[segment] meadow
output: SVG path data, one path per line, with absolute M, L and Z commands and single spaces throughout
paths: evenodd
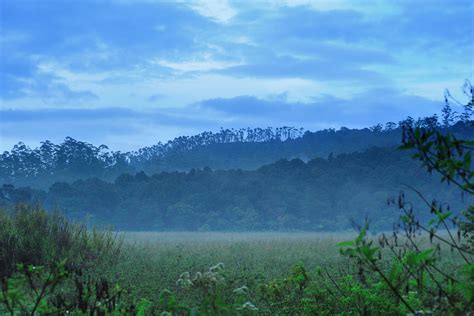
M 118 234 L 123 240 L 125 246 L 117 269 L 123 271 L 120 281 L 134 288 L 143 295 L 158 296 L 162 289 L 176 289 L 176 282 L 182 273 L 188 271 L 192 273 L 205 270 L 218 263 L 223 263 L 227 282 L 237 287 L 244 285 L 251 287 L 255 286 L 259 283 L 286 276 L 294 265 L 300 263 L 309 271 L 315 271 L 317 267 L 326 266 L 336 267 L 348 263 L 348 259 L 341 256 L 336 243 L 354 238 L 355 232 L 331 233 L 294 233 L 268 232 L 230 233 L 212 232 L 208 233 L 190 232 L 129 232 Z
M 116 232 L 92 229 L 69 221 L 61 215 L 47 212 L 38 206 L 18 206 L 14 211 L 0 211 L 0 266 L 2 289 L 0 296 L 0 313 L 14 315 L 20 314 L 133 315 L 339 315 L 407 314 L 416 309 L 442 314 L 447 311 L 463 311 L 472 308 L 472 275 L 464 274 L 463 253 L 473 259 L 471 251 L 462 252 L 433 241 L 429 234 L 418 232 L 411 235 L 397 237 L 388 233 L 371 234 L 363 227 L 360 232 L 317 233 L 245 232 Z M 451 237 L 448 231 L 440 231 L 434 236 L 446 240 Z M 450 288 L 447 277 L 457 281 Z M 444 287 L 438 288 L 439 282 L 448 282 Z M 457 244 L 465 244 L 466 240 L 462 237 Z
M 341 253 L 339 243 L 354 239 L 358 232 L 354 231 L 312 233 L 308 232 L 131 232 L 118 233 L 119 238 L 123 241 L 124 247 L 119 261 L 114 270 L 117 282 L 127 286 L 139 297 L 145 297 L 152 302 L 159 302 L 164 289 L 172 291 L 178 300 L 190 306 L 196 298 L 191 292 L 183 290 L 177 282 L 183 273 L 195 274 L 204 272 L 217 264 L 223 264 L 221 290 L 228 296 L 232 296 L 234 290 L 244 286 L 248 289 L 248 298 L 264 315 L 282 311 L 277 309 L 272 310 L 272 305 L 262 291 L 262 285 L 289 281 L 296 267 L 303 267 L 305 278 L 319 282 L 340 282 L 357 274 L 357 265 L 349 258 Z M 443 257 L 443 267 L 455 267 L 460 261 L 460 255 L 443 246 L 443 252 L 450 254 Z M 430 247 L 429 235 L 420 233 L 417 237 L 417 244 L 422 248 Z M 379 233 L 366 238 L 376 242 L 380 239 L 383 233 Z M 438 235 L 443 238 L 448 238 L 447 231 L 439 231 Z M 392 257 L 388 250 L 383 252 L 384 256 Z M 401 243 L 407 242 L 402 238 Z
M 411 203 L 401 191 L 398 199 L 388 199 L 387 203 L 398 208 L 400 216 L 392 231 L 375 234 L 370 230 L 370 221 L 360 218 L 353 223 L 357 230 L 333 233 L 211 232 L 116 232 L 97 229 L 73 222 L 64 215 L 49 212 L 38 205 L 19 204 L 13 209 L 0 210 L 0 314 L 15 315 L 332 315 L 468 315 L 474 313 L 474 206 L 470 205 L 460 218 L 444 203 L 426 200 L 420 192 L 419 196 L 426 204 L 425 211 L 431 219 L 427 221 L 420 220 Z M 462 151 L 464 147 L 471 148 L 472 142 L 462 141 L 430 131 L 408 129 L 410 140 L 403 145 L 408 149 L 418 145 L 419 151 L 414 157 L 421 157 L 428 172 L 435 170 L 464 193 L 471 196 L 474 192 L 474 172 L 470 171 L 471 153 Z M 437 152 L 428 151 L 436 144 Z

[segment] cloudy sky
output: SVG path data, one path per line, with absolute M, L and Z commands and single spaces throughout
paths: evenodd
M 314 130 L 331 127 L 364 127 L 380 122 L 397 121 L 409 115 L 416 117 L 439 112 L 443 104 L 443 91 L 447 88 L 455 95 L 462 95 L 460 90 L 465 78 L 472 81 L 474 66 L 474 6 L 471 0 L 439 1 L 347 1 L 343 0 L 285 1 L 135 1 L 129 0 L 105 1 L 1 0 L 0 5 L 0 150 L 6 150 L 19 141 L 35 146 L 45 138 L 59 143 L 66 135 L 98 145 L 104 143 L 113 149 L 130 150 L 182 135 L 191 135 L 206 130 L 217 130 L 221 127 L 260 127 L 289 125 Z

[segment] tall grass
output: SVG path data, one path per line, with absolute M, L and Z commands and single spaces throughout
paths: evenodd
M 250 233 L 194 232 L 128 232 L 123 234 L 124 245 L 119 262 L 110 277 L 117 276 L 116 281 L 126 287 L 132 289 L 136 296 L 146 298 L 153 302 L 160 302 L 160 292 L 166 289 L 174 291 L 178 300 L 189 305 L 195 304 L 199 299 L 178 288 L 176 282 L 182 273 L 187 271 L 191 273 L 201 272 L 220 262 L 226 264 L 223 274 L 227 283 L 222 290 L 229 298 L 237 287 L 247 286 L 251 295 L 256 296 L 259 285 L 277 278 L 285 278 L 295 265 L 301 262 L 312 276 L 319 266 L 332 267 L 335 271 L 339 270 L 344 271 L 348 269 L 349 260 L 339 255 L 337 243 L 351 237 L 351 233 L 289 233 L 255 232 Z
M 69 269 L 85 269 L 95 266 L 99 263 L 117 261 L 121 247 L 121 240 L 114 234 L 108 231 L 88 230 L 85 225 L 71 223 L 64 216 L 57 213 L 49 213 L 39 206 L 23 205 L 18 205 L 12 210 L 0 210 L 0 278 L 9 276 L 16 270 L 16 265 L 20 263 L 25 265 L 46 266 L 65 259 Z
M 71 223 L 64 216 L 47 212 L 39 206 L 21 205 L 10 211 L 0 211 L 0 314 L 7 313 L 11 315 L 41 313 L 73 313 L 97 315 L 161 315 L 287 315 L 382 314 L 405 315 L 407 309 L 376 274 L 351 258 L 340 254 L 339 242 L 350 239 L 351 233 L 119 233 L 89 229 L 83 225 Z M 405 292 L 400 295 L 417 310 L 426 310 L 441 315 L 448 309 L 438 307 L 431 301 L 432 283 L 423 283 L 423 291 L 418 291 L 415 283 L 408 280 L 412 272 L 398 274 L 407 284 Z M 440 272 L 454 271 L 459 265 L 460 257 L 448 248 L 439 247 L 444 255 L 436 260 Z M 395 257 L 386 247 L 380 250 L 381 259 L 377 260 L 381 273 L 390 273 Z M 432 246 L 429 236 L 421 234 L 412 240 L 422 249 Z M 457 311 L 473 309 L 455 292 L 463 306 L 456 307 Z M 399 237 L 398 243 L 402 248 L 410 239 Z M 403 256 L 400 260 L 402 269 L 411 257 Z M 365 240 L 377 242 L 382 237 L 373 235 Z M 454 276 L 459 279 L 463 276 L 459 273 Z M 29 302 L 38 302 L 32 308 Z

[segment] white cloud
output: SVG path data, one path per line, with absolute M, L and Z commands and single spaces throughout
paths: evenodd
M 73 83 L 97 81 L 106 79 L 110 74 L 104 73 L 79 72 L 75 71 L 74 72 L 61 65 L 57 63 L 51 62 L 42 62 L 37 66 L 40 71 L 46 74 L 51 74 L 60 78 L 69 83 Z
M 401 10 L 400 5 L 396 3 L 390 3 L 384 0 L 356 0 L 358 1 L 350 0 L 285 0 L 269 1 L 271 0 L 262 2 L 269 6 L 279 7 L 284 6 L 292 7 L 299 6 L 306 6 L 315 10 L 321 11 L 344 10 L 350 10 L 357 11 L 371 17 L 372 19 L 376 19 L 386 15 L 400 14 Z M 262 3 L 261 1 L 256 3 Z
M 188 4 L 192 9 L 201 15 L 212 19 L 220 23 L 226 23 L 230 22 L 233 17 L 237 14 L 237 11 L 231 6 L 227 0 L 196 0 L 189 3 Z
M 164 60 L 158 60 L 154 62 L 161 66 L 167 67 L 180 72 L 203 71 L 218 70 L 240 65 L 240 63 L 217 61 L 209 59 L 202 60 L 194 60 L 179 62 L 175 62 Z
M 312 99 L 312 96 L 316 95 L 331 88 L 324 83 L 308 80 L 296 78 L 276 79 L 260 79 L 248 77 L 242 78 L 237 78 L 220 75 L 201 75 L 194 78 L 179 79 L 163 81 L 161 80 L 156 80 L 154 85 L 155 89 L 168 96 L 162 100 L 162 103 L 172 106 L 182 106 L 193 103 L 200 100 L 215 98 L 229 98 L 241 95 L 252 95 L 264 98 L 268 96 L 288 92 L 288 101 L 299 101 L 304 102 Z M 333 86 L 334 92 L 340 88 Z M 181 93 L 186 90 L 185 94 Z

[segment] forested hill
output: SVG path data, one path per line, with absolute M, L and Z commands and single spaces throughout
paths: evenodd
M 24 188 L 16 189 L 10 185 L 4 185 L 0 192 L 0 206 L 12 205 L 19 201 L 30 202 L 40 202 L 51 208 L 65 212 L 70 217 L 83 220 L 87 218 L 91 223 L 109 225 L 122 230 L 327 230 L 346 229 L 351 227 L 351 219 L 360 223 L 366 215 L 372 220 L 371 229 L 390 229 L 400 213 L 395 207 L 387 205 L 387 197 L 397 197 L 400 190 L 407 191 L 407 200 L 412 200 L 415 210 L 426 216 L 429 212 L 420 200 L 402 184 L 407 183 L 426 194 L 426 198 L 450 203 L 453 209 L 463 209 L 462 200 L 456 187 L 441 184 L 438 177 L 428 175 L 407 152 L 389 148 L 373 148 L 361 153 L 343 154 L 325 159 L 317 158 L 305 162 L 299 159 L 277 161 L 252 171 L 230 170 L 193 169 L 188 172 L 163 172 L 150 176 L 143 173 L 121 175 L 112 183 L 95 178 L 77 181 L 71 184 L 56 183 L 46 192 Z
M 305 161 L 318 157 L 325 158 L 330 154 L 351 153 L 357 151 L 363 151 L 373 146 L 382 147 L 398 146 L 401 138 L 401 125 L 407 123 L 418 126 L 432 126 L 438 124 L 436 118 L 424 118 L 416 121 L 410 118 L 398 124 L 390 123 L 363 129 L 352 129 L 342 128 L 338 130 L 330 129 L 314 132 L 288 127 L 259 129 L 222 130 L 218 133 L 206 132 L 190 137 L 179 137 L 166 143 L 142 148 L 133 152 L 124 152 L 109 151 L 106 145 L 97 146 L 67 137 L 63 143 L 56 145 L 49 141 L 42 142 L 40 147 L 32 149 L 21 143 L 15 145 L 11 151 L 4 152 L 0 157 L 0 183 L 12 184 L 16 186 L 28 186 L 45 189 L 55 182 L 67 182 L 94 177 L 105 180 L 112 181 L 122 173 L 134 173 L 143 171 L 149 174 L 165 171 L 187 171 L 192 168 L 233 169 L 253 170 L 263 165 L 282 159 L 300 158 Z M 462 122 L 450 127 L 452 132 L 471 138 L 473 132 Z

